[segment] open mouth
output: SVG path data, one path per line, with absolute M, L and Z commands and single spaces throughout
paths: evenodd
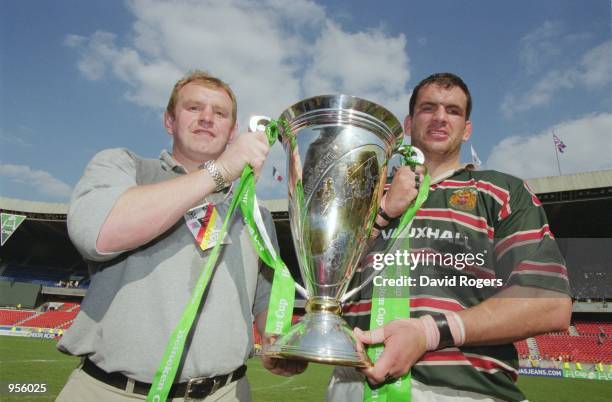
M 427 136 L 434 140 L 445 140 L 449 137 L 447 132 L 446 132 L 442 130 L 428 130 L 427 134 L 429 135 Z

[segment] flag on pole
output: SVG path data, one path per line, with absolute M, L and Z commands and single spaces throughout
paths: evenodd
M 25 220 L 26 216 L 24 215 L 18 215 L 6 213 L 0 213 L 1 227 L 0 246 L 4 245 L 8 239 L 16 230 L 21 223 Z
M 556 136 L 557 135 L 553 133 L 553 140 L 556 148 L 560 153 L 564 153 L 564 148 L 565 150 L 566 146 L 560 138 Z
M 483 165 L 477 154 L 474 148 L 470 144 L 471 150 L 472 163 L 477 166 Z
M 281 175 L 280 174 L 277 168 L 273 166 L 273 172 L 272 170 L 274 180 L 281 182 L 283 181 L 283 176 Z

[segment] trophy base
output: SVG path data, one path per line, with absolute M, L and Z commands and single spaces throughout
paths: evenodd
M 274 344 L 267 346 L 264 350 L 264 355 L 272 357 L 302 360 L 324 364 L 349 366 L 363 368 L 372 367 L 373 365 L 360 341 L 356 339 L 351 329 L 341 317 L 334 313 L 324 311 L 308 313 L 297 323 L 291 327 L 288 333 L 276 340 Z

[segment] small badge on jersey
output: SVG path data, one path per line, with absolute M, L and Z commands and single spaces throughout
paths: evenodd
M 206 250 L 215 246 L 220 240 L 221 232 L 223 221 L 214 203 L 209 202 L 193 208 L 186 212 L 184 216 L 188 228 L 194 237 L 196 243 L 202 250 Z M 223 244 L 231 244 L 231 238 L 226 234 Z
M 452 207 L 461 210 L 466 211 L 475 209 L 477 200 L 477 190 L 467 187 L 454 191 L 450 197 L 449 202 Z

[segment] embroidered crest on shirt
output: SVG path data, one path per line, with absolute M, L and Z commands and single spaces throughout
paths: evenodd
M 476 206 L 477 196 L 477 191 L 473 188 L 468 187 L 456 190 L 452 193 L 449 199 L 449 202 L 452 207 L 463 211 L 474 210 Z

